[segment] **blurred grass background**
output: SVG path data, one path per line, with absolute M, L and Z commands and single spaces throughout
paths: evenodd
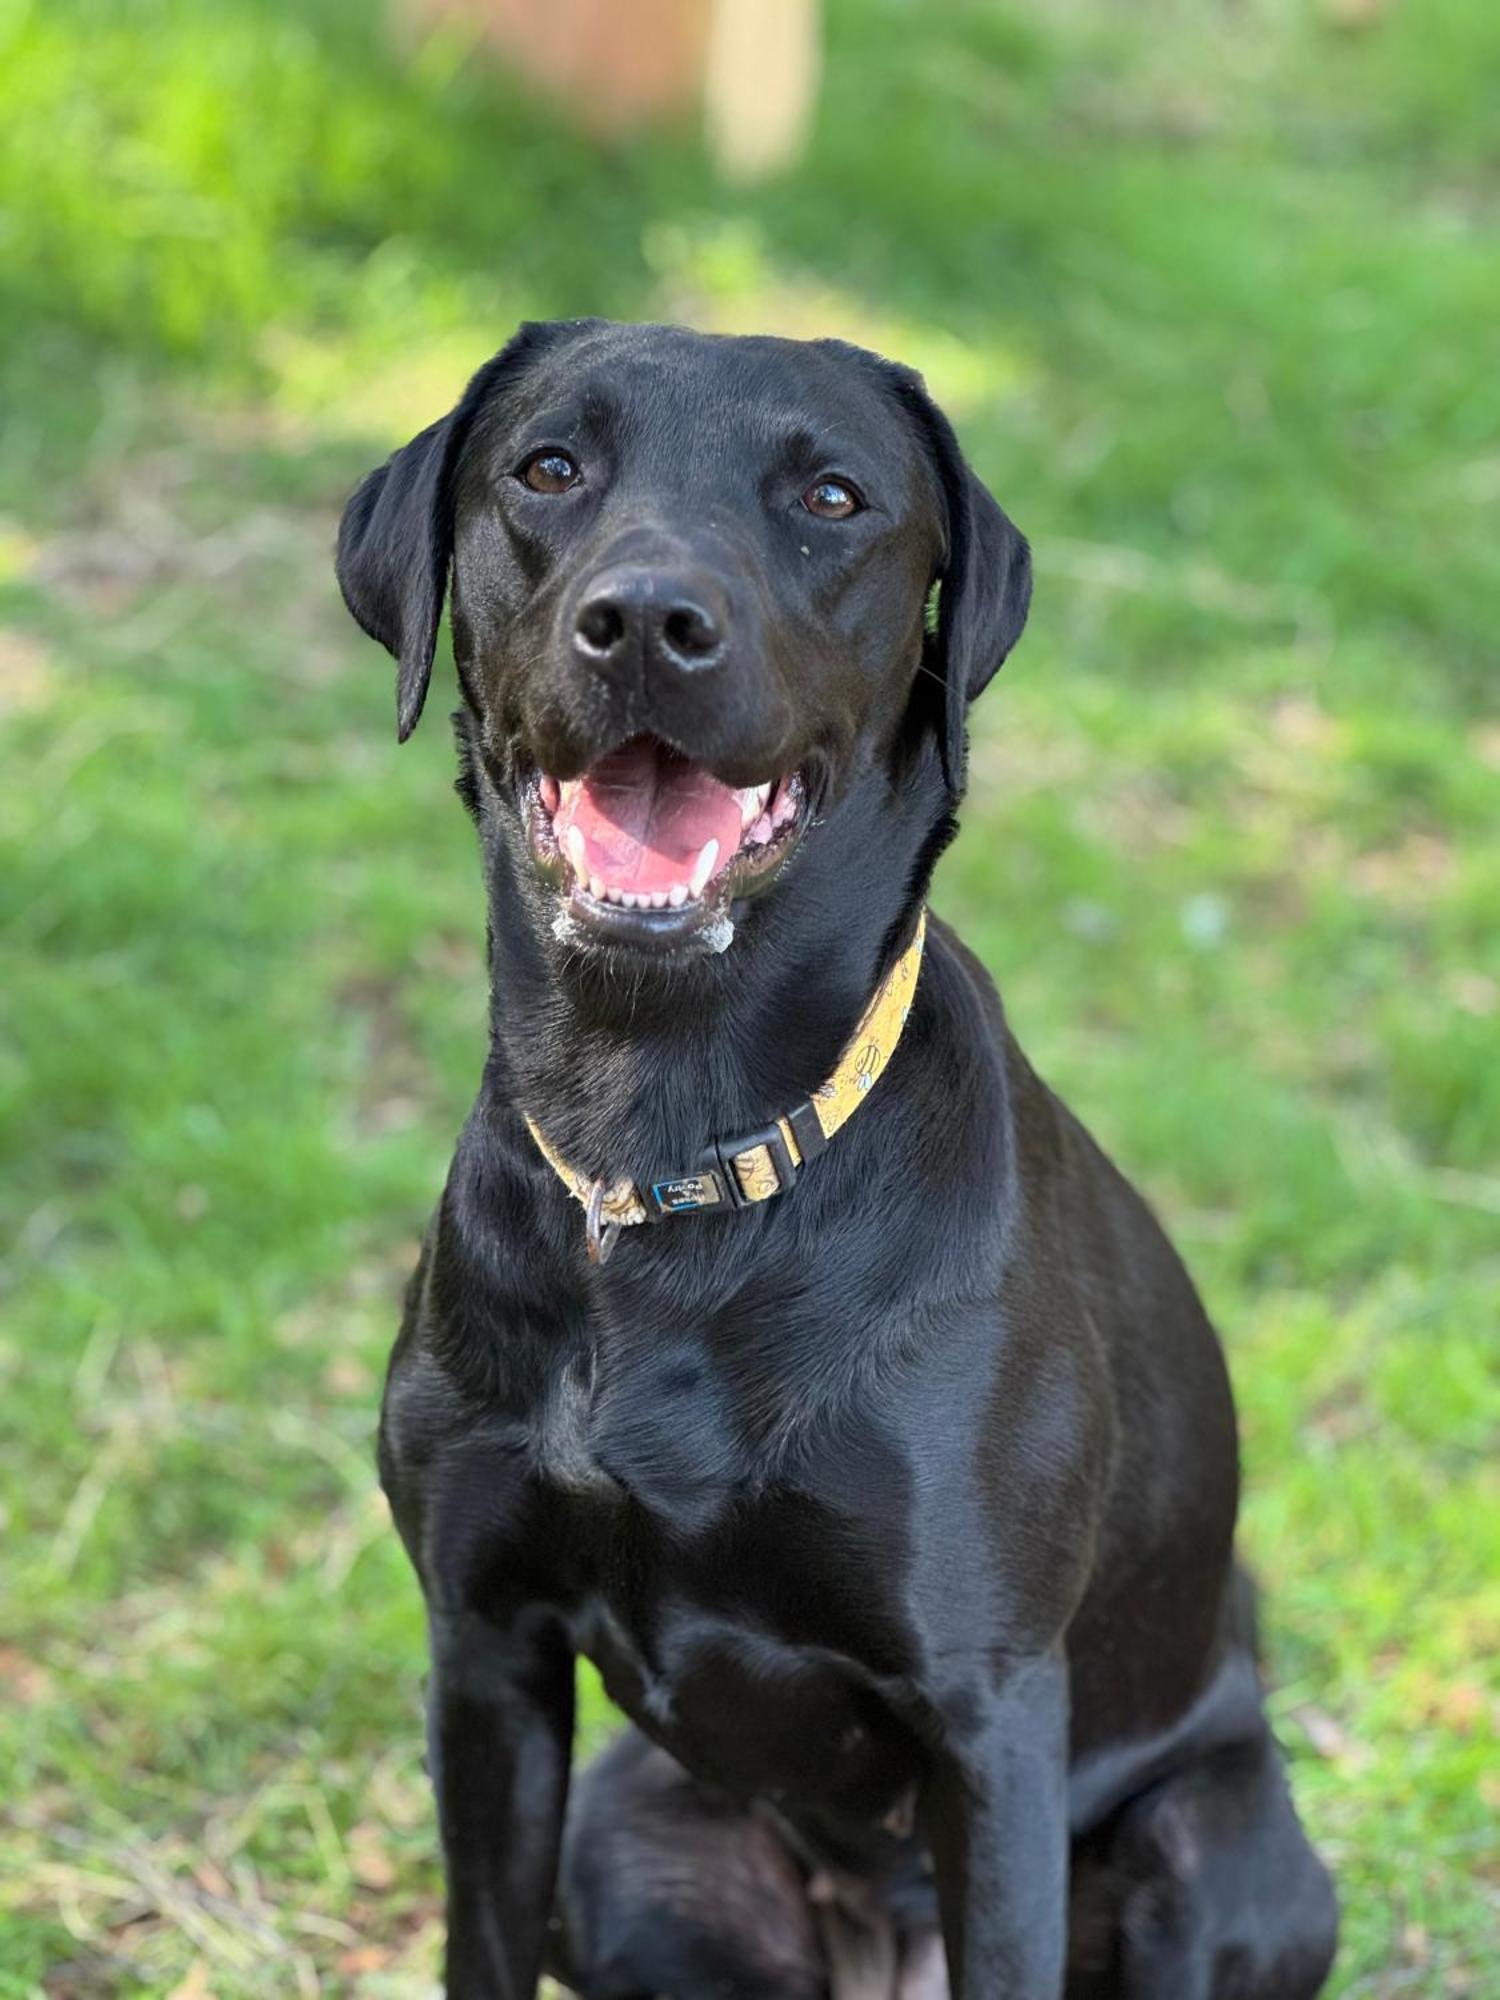
M 1031 1054 L 1164 1210 L 1227 1337 L 1244 1417 L 1247 1551 L 1268 1587 L 1274 1702 L 1302 1805 L 1346 1898 L 1339 1995 L 1500 1993 L 1500 1380 L 1500 564 L 1500 12 L 1487 0 L 950 0 L 834 0 L 816 141 L 795 175 L 753 193 L 717 188 L 689 136 L 598 148 L 485 71 L 451 33 L 406 54 L 356 0 L 0 0 L 0 992 L 1 1237 L 0 1996 L 430 1994 L 439 1932 L 433 1833 L 420 1763 L 418 1598 L 375 1491 L 369 1441 L 400 1286 L 478 1073 L 483 1045 L 482 905 L 439 708 L 398 757 L 387 663 L 346 622 L 328 567 L 336 510 L 358 474 L 435 414 L 520 317 L 590 311 L 858 338 L 924 366 L 984 472 L 1037 543 L 1038 595 L 1029 637 L 978 713 L 972 799 L 937 900 L 987 956 Z

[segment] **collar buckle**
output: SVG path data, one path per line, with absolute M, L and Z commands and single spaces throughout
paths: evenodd
M 785 1194 L 796 1185 L 797 1171 L 779 1124 L 774 1122 L 758 1130 L 732 1139 L 711 1141 L 707 1163 L 716 1164 L 728 1192 L 728 1205 L 737 1209 L 749 1207 L 776 1194 Z M 735 1163 L 745 1155 L 762 1149 L 766 1152 L 775 1174 L 775 1185 L 757 1189 L 746 1189 Z
M 789 1190 L 795 1185 L 798 1171 L 779 1124 L 775 1123 L 732 1139 L 711 1141 L 694 1172 L 657 1181 L 649 1186 L 648 1214 L 654 1223 L 678 1215 L 721 1209 L 741 1210 Z M 747 1185 L 737 1165 L 746 1155 L 763 1153 L 775 1178 L 768 1185 L 763 1177 Z

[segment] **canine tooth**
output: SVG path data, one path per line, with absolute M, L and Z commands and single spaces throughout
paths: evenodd
M 752 843 L 763 844 L 771 839 L 773 830 L 772 821 L 769 815 L 762 813 L 750 830 L 749 838 Z
M 773 825 L 781 825 L 795 816 L 796 808 L 795 800 L 788 790 L 783 789 L 777 799 L 771 815 Z
M 596 900 L 604 900 L 606 895 L 605 885 L 602 879 L 596 875 L 590 875 L 588 883 L 588 889 L 591 896 Z
M 587 848 L 583 832 L 576 826 L 570 826 L 567 832 L 566 845 L 568 855 L 579 877 L 587 877 Z
M 540 780 L 539 796 L 544 809 L 550 814 L 555 814 L 560 802 L 561 794 L 559 783 L 553 776 L 543 773 Z
M 719 852 L 719 843 L 717 839 L 710 839 L 704 846 L 693 869 L 689 885 L 691 893 L 696 897 L 701 895 L 717 860 Z
M 667 900 L 670 906 L 676 908 L 682 906 L 687 899 L 689 892 L 687 886 L 680 883 L 672 886 L 668 893 Z
M 771 789 L 770 782 L 757 786 L 743 788 L 736 794 L 740 802 L 743 828 L 751 826 L 765 808 Z

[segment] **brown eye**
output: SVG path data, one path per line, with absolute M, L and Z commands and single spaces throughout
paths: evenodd
M 560 494 L 576 484 L 580 476 L 578 467 L 568 455 L 558 450 L 545 450 L 537 453 L 525 463 L 520 472 L 520 478 L 532 491 L 545 494 Z
M 810 512 L 822 518 L 833 519 L 846 518 L 859 510 L 862 504 L 855 490 L 845 482 L 832 478 L 825 478 L 814 483 L 802 496 L 802 505 Z

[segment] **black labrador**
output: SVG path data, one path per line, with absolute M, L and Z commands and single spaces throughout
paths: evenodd
M 491 1030 L 485 1074 L 412 1283 L 383 1406 L 380 1471 L 431 1617 L 430 1752 L 449 1882 L 448 1993 L 518 2000 L 549 1966 L 588 2000 L 650 1995 L 1298 2000 L 1320 1988 L 1335 1950 L 1334 1895 L 1297 1822 L 1258 1686 L 1251 1591 L 1234 1562 L 1237 1432 L 1221 1351 L 1184 1269 L 1146 1206 L 1025 1062 L 983 967 L 923 906 L 965 782 L 966 712 L 1022 633 L 1031 588 L 1027 542 L 973 474 L 917 375 L 853 347 L 583 322 L 528 326 L 474 377 L 455 409 L 364 480 L 343 515 L 337 577 L 356 620 L 397 657 L 400 736 L 421 714 L 450 581 L 463 797 L 477 824 L 488 894 Z M 583 1653 L 635 1725 L 569 1790 L 575 1656 Z

